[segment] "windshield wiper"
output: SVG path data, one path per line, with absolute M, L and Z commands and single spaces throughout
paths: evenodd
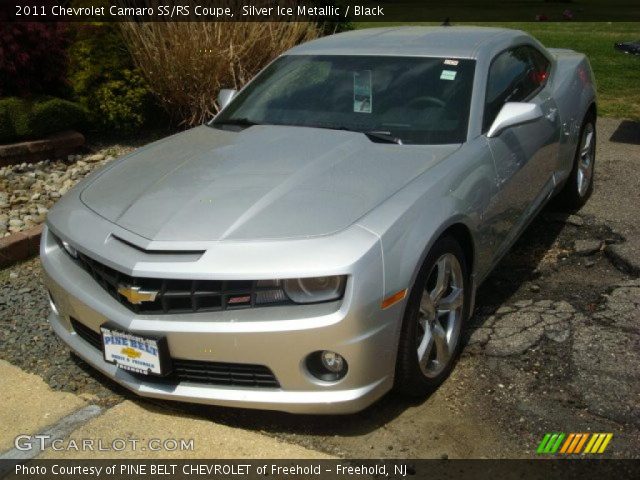
M 394 136 L 391 132 L 387 131 L 376 130 L 364 131 L 351 128 L 344 126 L 336 126 L 314 125 L 309 125 L 310 127 L 344 131 L 348 131 L 357 133 L 361 133 L 374 140 L 377 140 L 388 143 L 392 143 L 402 145 L 403 143 L 401 138 Z
M 403 144 L 402 139 L 391 134 L 391 132 L 385 131 L 372 131 L 367 131 L 361 132 L 370 138 L 390 143 L 393 143 L 401 145 Z

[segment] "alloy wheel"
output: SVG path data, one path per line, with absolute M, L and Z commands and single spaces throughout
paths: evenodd
M 420 368 L 423 374 L 429 378 L 437 377 L 447 366 L 452 359 L 458 342 L 462 320 L 464 304 L 464 287 L 462 269 L 457 257 L 449 252 L 438 258 L 429 274 L 426 285 L 421 298 L 416 335 L 417 355 Z
M 588 191 L 592 180 L 595 148 L 595 130 L 592 123 L 587 123 L 584 128 L 580 143 L 580 148 L 578 160 L 577 179 L 577 189 L 580 197 L 584 197 Z

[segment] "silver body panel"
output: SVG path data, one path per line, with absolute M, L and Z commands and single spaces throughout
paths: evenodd
M 412 286 L 420 266 L 434 241 L 452 225 L 469 233 L 473 252 L 472 276 L 475 289 L 571 171 L 580 122 L 596 98 L 592 78 L 586 85 L 577 78 L 580 67 L 592 75 L 586 57 L 571 51 L 547 50 L 523 32 L 502 29 L 410 27 L 359 31 L 336 35 L 298 46 L 285 54 L 321 54 L 435 56 L 476 59 L 476 66 L 467 142 L 460 145 L 401 145 L 374 143 L 359 133 L 284 126 L 255 126 L 236 133 L 203 126 L 163 139 L 118 160 L 79 183 L 50 211 L 40 246 L 48 286 L 60 312 L 49 317 L 55 331 L 75 352 L 103 373 L 140 395 L 186 401 L 307 413 L 351 413 L 366 407 L 392 388 L 399 335 L 407 299 L 381 310 L 382 299 Z M 51 232 L 91 258 L 125 274 L 140 277 L 184 279 L 250 280 L 348 275 L 344 298 L 335 302 L 177 315 L 137 315 L 114 299 L 60 247 Z M 279 389 L 226 387 L 187 383 L 168 385 L 129 374 L 103 361 L 102 354 L 72 331 L 71 316 L 95 331 L 107 321 L 133 333 L 166 336 L 172 357 L 193 360 L 250 363 L 268 366 L 281 384 Z M 535 45 L 552 63 L 549 82 L 531 101 L 539 105 L 544 117 L 489 138 L 481 132 L 487 73 L 492 58 L 509 47 L 523 44 Z M 338 382 L 320 382 L 305 369 L 304 359 L 311 351 L 328 349 L 342 354 L 350 364 L 347 375 Z

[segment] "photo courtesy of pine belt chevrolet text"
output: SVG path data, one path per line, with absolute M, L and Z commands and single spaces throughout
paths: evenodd
M 336 34 L 299 45 L 279 56 L 238 92 L 223 89 L 217 98 L 221 111 L 210 122 L 142 147 L 87 177 L 66 194 L 49 213 L 41 242 L 41 257 L 51 302 L 50 322 L 57 335 L 83 360 L 111 379 L 141 396 L 206 404 L 318 414 L 345 414 L 363 410 L 391 390 L 421 398 L 438 387 L 454 368 L 466 319 L 470 318 L 479 286 L 550 198 L 571 210 L 585 204 L 593 189 L 597 106 L 593 75 L 587 57 L 569 49 L 548 49 L 526 33 L 506 28 L 442 27 L 377 28 Z

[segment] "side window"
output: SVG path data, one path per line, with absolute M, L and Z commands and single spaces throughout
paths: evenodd
M 543 54 L 533 47 L 527 46 L 526 49 L 530 57 L 532 69 L 531 76 L 536 88 L 538 88 L 546 84 L 550 71 L 550 62 Z
M 545 82 L 548 75 L 549 62 L 542 54 L 532 47 L 522 45 L 503 52 L 494 58 L 489 70 L 483 122 L 483 131 L 487 131 L 495 119 L 505 102 L 513 102 L 524 101 Z

